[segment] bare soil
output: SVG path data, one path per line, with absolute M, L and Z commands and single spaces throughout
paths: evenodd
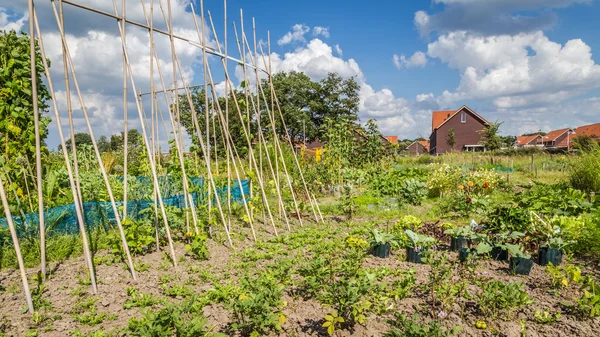
M 237 280 L 239 275 L 234 266 L 241 261 L 235 252 L 252 245 L 251 240 L 241 238 L 236 244 L 235 251 L 212 240 L 207 241 L 211 259 L 204 261 L 197 261 L 185 256 L 185 250 L 182 244 L 176 244 L 176 255 L 182 257 L 177 267 L 171 266 L 165 252 L 154 252 L 134 259 L 138 266 L 147 265 L 149 270 L 138 272 L 138 280 L 134 281 L 122 263 L 107 265 L 95 265 L 99 292 L 93 296 L 91 287 L 86 281 L 87 269 L 82 257 L 50 265 L 51 274 L 46 282 L 42 298 L 49 303 L 49 307 L 40 311 L 44 317 L 36 323 L 30 314 L 23 312 L 25 302 L 18 270 L 0 270 L 0 336 L 24 336 L 31 330 L 37 330 L 37 336 L 63 336 L 74 335 L 75 329 L 85 334 L 102 329 L 110 335 L 123 336 L 129 319 L 142 316 L 139 308 L 124 309 L 123 305 L 128 298 L 127 287 L 135 287 L 141 293 L 165 296 L 161 287 L 161 279 L 171 276 L 171 283 L 186 283 L 196 294 L 204 294 L 213 285 L 202 280 L 193 269 L 200 268 L 209 271 L 222 284 Z M 522 336 L 522 323 L 528 337 L 543 336 L 599 336 L 600 319 L 580 320 L 570 312 L 569 307 L 580 294 L 576 285 L 555 293 L 550 290 L 550 277 L 542 266 L 535 264 L 530 276 L 514 276 L 509 274 L 507 262 L 483 261 L 481 272 L 493 278 L 507 282 L 521 281 L 535 303 L 517 312 L 513 319 L 499 319 L 492 321 L 478 314 L 476 309 L 472 309 L 464 319 L 458 314 L 461 310 L 454 310 L 442 322 L 445 327 L 463 326 L 459 336 Z M 328 334 L 322 327 L 323 319 L 330 310 L 314 299 L 304 300 L 287 293 L 283 299 L 289 303 L 284 309 L 287 319 L 279 336 L 323 336 Z M 415 292 L 394 304 L 394 308 L 383 315 L 371 314 L 364 325 L 356 324 L 353 330 L 336 331 L 336 336 L 380 336 L 390 329 L 387 320 L 393 317 L 394 311 L 411 315 L 418 312 L 422 319 L 430 319 L 427 315 L 428 301 L 420 292 Z M 426 283 L 430 266 L 404 262 L 405 257 L 403 251 L 393 251 L 389 258 L 383 259 L 367 256 L 361 268 L 372 268 L 386 266 L 392 269 L 416 269 L 417 284 Z M 211 304 L 203 308 L 208 323 L 216 331 L 228 333 L 232 314 L 221 304 Z M 81 302 L 89 298 L 97 298 L 96 313 L 106 313 L 109 318 L 94 326 L 80 323 L 74 316 Z M 533 315 L 537 309 L 563 313 L 557 322 L 546 324 L 536 322 Z M 583 261 L 573 261 L 582 264 L 583 273 L 597 273 L 594 266 L 586 267 Z M 34 277 L 38 269 L 27 270 L 31 286 L 35 289 Z M 488 329 L 478 329 L 474 326 L 477 320 L 486 320 Z M 268 237 L 273 235 L 263 230 L 261 237 Z M 168 298 L 173 303 L 182 298 Z M 98 252 L 98 257 L 107 252 Z M 302 247 L 296 251 L 302 254 Z M 455 259 L 456 253 L 449 253 Z

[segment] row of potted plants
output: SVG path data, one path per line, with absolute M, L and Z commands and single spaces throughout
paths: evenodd
M 482 228 L 473 223 L 469 225 L 446 230 L 444 234 L 451 235 L 450 250 L 458 252 L 461 261 L 480 256 L 488 256 L 495 260 L 502 261 L 508 261 L 510 271 L 515 274 L 529 275 L 534 263 L 530 254 L 525 250 L 523 245 L 525 234 L 520 232 L 507 232 L 492 234 L 481 231 Z M 371 240 L 370 244 L 373 255 L 382 258 L 387 258 L 393 245 L 395 248 L 406 247 L 407 262 L 421 263 L 426 251 L 435 249 L 436 239 L 407 229 L 403 233 L 407 236 L 402 240 L 392 234 L 375 230 L 371 231 Z M 539 246 L 537 262 L 543 267 L 551 263 L 556 266 L 561 264 L 565 246 L 571 243 L 558 236 L 550 236 Z M 555 230 L 554 235 L 560 232 Z

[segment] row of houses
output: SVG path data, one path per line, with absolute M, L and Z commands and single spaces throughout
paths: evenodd
M 482 131 L 490 127 L 491 123 L 466 105 L 456 110 L 432 111 L 432 130 L 429 140 L 419 140 L 410 144 L 406 149 L 410 154 L 417 155 L 425 154 L 438 155 L 450 152 L 477 151 L 486 151 L 481 143 L 484 138 Z M 544 135 L 538 135 L 520 136 L 516 138 L 515 148 L 534 147 L 568 150 L 570 149 L 574 138 L 578 135 L 586 135 L 593 139 L 600 140 L 600 122 L 575 128 L 567 128 L 551 131 Z M 391 135 L 385 137 L 391 140 Z
M 574 138 L 580 135 L 584 135 L 596 140 L 600 140 L 600 123 L 596 123 L 575 128 L 565 128 L 551 131 L 544 135 L 537 134 L 517 137 L 516 146 L 517 148 L 538 147 L 553 149 L 563 149 L 570 150 Z

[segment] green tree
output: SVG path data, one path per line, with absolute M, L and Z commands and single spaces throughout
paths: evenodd
M 98 147 L 100 152 L 108 152 L 111 150 L 111 146 L 110 142 L 107 138 L 107 137 L 103 135 L 97 141 L 97 145 Z
M 39 48 L 36 42 L 36 62 L 35 66 L 37 71 L 38 112 L 33 112 L 31 79 L 30 44 L 29 37 L 22 33 L 18 35 L 13 31 L 7 32 L 0 32 L 0 138 L 4 160 L 8 171 L 12 172 L 18 166 L 16 162 L 17 158 L 26 157 L 32 164 L 35 160 L 35 140 L 34 113 L 38 113 L 40 117 L 40 135 L 43 143 L 48 133 L 49 117 L 42 117 L 43 113 L 47 112 L 50 95 L 42 79 L 44 69 Z M 47 153 L 46 146 L 42 143 L 42 152 Z
M 453 128 L 451 128 L 448 130 L 448 134 L 446 140 L 447 143 L 453 151 L 456 143 L 456 139 L 455 132 Z
M 499 129 L 503 122 L 498 122 L 489 124 L 487 129 L 477 131 L 483 136 L 483 140 L 480 142 L 486 149 L 490 151 L 494 151 L 500 149 L 502 145 L 502 138 L 498 135 Z
M 312 117 L 316 126 L 320 128 L 326 118 L 337 120 L 341 119 L 354 122 L 358 120 L 359 100 L 359 95 L 360 87 L 354 77 L 344 79 L 336 73 L 329 73 L 327 77 L 319 82 L 320 86 L 318 93 L 319 97 L 317 103 L 312 107 Z
M 78 148 L 83 145 L 87 145 L 92 146 L 92 140 L 91 136 L 87 133 L 75 133 L 74 136 L 76 147 Z M 67 148 L 68 151 L 71 151 L 71 140 L 70 138 L 66 140 L 65 144 Z M 61 148 L 59 145 L 59 150 L 60 152 Z

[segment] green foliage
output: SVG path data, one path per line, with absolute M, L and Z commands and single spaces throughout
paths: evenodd
M 381 196 L 396 196 L 399 190 L 403 189 L 407 180 L 424 181 L 427 176 L 427 171 L 419 168 L 406 168 L 402 169 L 395 166 L 387 170 L 383 170 L 379 168 L 376 168 L 369 173 L 367 182 L 369 186 L 369 190 Z
M 480 310 L 488 317 L 494 319 L 505 313 L 505 319 L 511 319 L 512 314 L 515 310 L 533 303 L 534 301 L 530 299 L 528 293 L 524 290 L 522 282 L 511 282 L 507 283 L 499 280 L 485 280 L 478 283 L 481 289 L 477 296 L 477 300 Z
M 186 252 L 191 255 L 196 259 L 201 260 L 206 260 L 209 258 L 209 254 L 208 250 L 206 246 L 206 240 L 209 238 L 204 234 L 199 234 L 194 236 L 191 243 L 185 245 Z
M 161 299 L 157 298 L 150 294 L 146 294 L 140 293 L 137 289 L 132 287 L 127 287 L 127 295 L 131 297 L 125 301 L 124 306 L 123 304 L 124 309 L 128 309 L 136 307 L 147 307 L 162 303 Z
M 139 319 L 135 318 L 129 320 L 128 325 L 127 334 L 133 336 L 156 337 L 169 337 L 173 336 L 178 337 L 217 336 L 222 336 L 224 335 L 214 333 L 206 325 L 206 320 L 203 315 L 202 310 L 202 306 L 198 301 L 196 296 L 194 296 L 180 303 L 170 305 L 158 311 L 147 310 L 143 311 L 143 317 Z
M 600 149 L 596 144 L 594 147 L 574 160 L 569 171 L 569 179 L 570 183 L 574 188 L 589 192 L 600 192 Z
M 390 244 L 395 247 L 399 246 L 398 238 L 390 233 L 378 231 L 379 230 L 373 229 L 370 234 L 371 238 L 370 241 L 370 245 L 372 248 L 379 245 Z
M 408 318 L 406 314 L 394 313 L 394 319 L 388 320 L 388 323 L 394 328 L 383 335 L 385 337 L 446 337 L 454 335 L 461 331 L 463 327 L 459 326 L 449 330 L 444 328 L 438 321 L 431 321 L 427 323 L 419 323 L 419 315 L 417 314 L 413 315 L 412 318 Z
M 489 216 L 487 223 L 486 221 L 487 228 L 491 233 L 512 232 L 522 232 L 524 233 L 532 231 L 532 222 L 530 213 L 524 209 L 510 205 L 506 206 L 502 205 L 496 208 Z
M 565 288 L 569 286 L 570 282 L 577 283 L 581 282 L 582 278 L 580 268 L 574 265 L 568 265 L 554 266 L 550 262 L 546 267 L 546 271 L 551 277 L 551 284 L 554 289 Z
M 429 191 L 426 186 L 426 183 L 415 179 L 407 179 L 402 186 L 399 192 L 400 198 L 404 201 L 412 205 L 417 206 L 421 205 L 429 193 Z
M 503 144 L 502 138 L 498 135 L 499 129 L 503 122 L 496 122 L 488 125 L 488 128 L 485 129 L 478 132 L 482 135 L 483 139 L 480 143 L 489 151 L 493 151 L 498 150 L 502 147 L 502 142 Z
M 356 194 L 353 189 L 353 187 L 349 185 L 345 185 L 343 193 L 339 203 L 338 207 L 348 219 L 352 219 L 352 217 L 356 211 L 357 207 L 358 207 L 355 200 Z
M 422 234 L 415 233 L 411 230 L 405 230 L 405 233 L 408 237 L 410 241 L 408 247 L 420 250 L 431 248 L 436 242 L 435 238 Z
M 584 212 L 589 212 L 594 205 L 585 193 L 579 190 L 567 187 L 561 184 L 552 185 L 536 184 L 530 189 L 522 194 L 516 195 L 516 200 L 522 208 L 527 208 L 545 215 L 572 216 L 580 215 Z
M 130 252 L 134 256 L 146 254 L 150 249 L 152 244 L 156 243 L 155 234 L 155 230 L 147 221 L 136 221 L 128 218 L 122 221 L 123 230 L 124 230 Z M 124 256 L 122 249 L 122 242 L 121 237 L 117 230 L 109 234 L 109 243 L 112 248 L 112 254 Z
M 557 321 L 561 318 L 561 313 L 559 312 L 553 313 L 546 310 L 540 311 L 542 310 L 536 310 L 534 316 L 535 321 L 539 323 L 544 324 L 553 323 Z
M 240 332 L 245 336 L 257 336 L 265 334 L 269 331 L 280 331 L 287 319 L 282 310 L 287 303 L 281 300 L 285 286 L 281 284 L 269 274 L 265 274 L 257 277 L 253 277 L 245 276 L 240 279 L 240 294 L 236 297 L 230 299 L 229 306 L 232 312 L 233 319 L 232 328 Z
M 576 301 L 576 309 L 582 318 L 594 318 L 600 316 L 600 288 L 596 284 L 596 280 L 592 276 L 588 276 L 582 284 L 581 289 L 583 292 L 582 296 Z
M 18 177 L 14 173 L 21 172 L 17 159 L 24 158 L 30 163 L 35 163 L 35 139 L 34 114 L 38 113 L 40 117 L 40 134 L 42 142 L 47 136 L 50 119 L 42 116 L 48 107 L 47 103 L 51 98 L 42 78 L 44 70 L 41 54 L 36 40 L 35 67 L 37 73 L 38 111 L 33 111 L 30 50 L 30 39 L 22 32 L 20 36 L 14 31 L 9 32 L 0 32 L 0 98 L 0 136 L 2 156 L 5 161 L 4 165 L 10 174 L 13 181 L 17 181 Z M 47 149 L 43 146 L 42 151 L 47 153 Z

